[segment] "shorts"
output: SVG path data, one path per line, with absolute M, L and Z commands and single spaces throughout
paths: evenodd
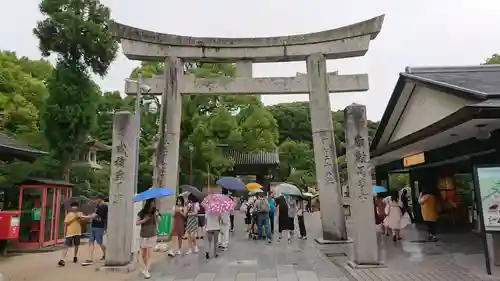
M 89 239 L 89 243 L 96 243 L 102 245 L 103 245 L 104 241 L 104 235 L 105 229 L 103 228 L 91 228 L 90 231 Z
M 204 227 L 206 222 L 206 220 L 205 215 L 200 216 L 199 214 L 198 219 L 198 227 Z
M 144 249 L 145 248 L 153 248 L 156 246 L 157 242 L 157 236 L 152 236 L 154 237 L 140 237 L 140 243 L 139 241 L 140 248 Z
M 80 240 L 81 236 L 80 235 L 76 235 L 74 236 L 70 236 L 65 238 L 64 244 L 69 247 L 78 246 L 80 245 Z

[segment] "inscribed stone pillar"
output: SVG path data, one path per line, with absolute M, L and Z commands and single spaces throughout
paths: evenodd
M 138 125 L 137 120 L 131 112 L 117 112 L 114 116 L 112 147 L 111 178 L 110 176 L 108 223 L 107 229 L 108 237 L 106 245 L 107 246 L 105 266 L 123 266 L 131 263 L 131 255 L 133 234 L 131 226 L 135 218 L 134 209 L 135 185 L 135 170 L 137 158 L 136 150 Z
M 180 133 L 182 109 L 182 103 L 181 88 L 179 84 L 183 75 L 183 63 L 180 58 L 171 57 L 167 57 L 165 61 L 165 89 L 162 98 L 162 107 L 160 117 L 160 131 L 157 149 L 157 157 L 156 166 L 158 170 L 157 179 L 154 184 L 157 187 L 165 187 L 178 189 Z M 171 210 L 175 202 L 175 196 L 160 199 L 160 212 Z
M 347 236 L 344 212 L 342 205 L 341 190 L 337 163 L 331 110 L 330 105 L 326 67 L 326 58 L 321 54 L 313 54 L 307 58 L 307 72 L 309 92 L 313 142 L 315 158 L 316 176 L 319 193 L 323 234 L 323 239 L 335 241 L 343 241 L 347 240 Z
M 369 145 L 367 124 L 366 109 L 365 105 L 352 104 L 344 109 L 347 150 L 346 156 L 348 175 L 348 183 L 350 188 L 351 202 L 351 208 L 354 230 L 354 253 L 353 262 L 357 265 L 376 265 L 380 264 L 380 255 L 374 216 L 373 213 L 374 207 L 371 192 L 372 181 L 371 170 L 369 163 Z

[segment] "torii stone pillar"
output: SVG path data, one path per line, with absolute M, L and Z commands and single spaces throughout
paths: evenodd
M 137 142 L 137 131 L 138 127 L 137 120 L 131 112 L 117 112 L 114 116 L 113 129 L 111 173 L 110 181 L 109 200 L 108 209 L 109 207 L 108 220 L 105 267 L 122 267 L 128 265 L 132 259 L 132 242 L 134 234 L 131 230 L 135 218 L 134 209 L 135 185 L 134 187 L 135 168 L 137 155 L 135 150 Z
M 307 73 L 309 88 L 310 108 L 311 122 L 315 161 L 317 184 L 319 188 L 319 196 L 321 207 L 321 213 L 323 233 L 323 240 L 338 241 L 343 241 L 347 240 L 347 235 L 344 212 L 342 204 L 340 179 L 338 169 L 332 118 L 328 89 L 328 84 L 326 64 L 326 58 L 321 54 L 313 54 L 307 58 Z
M 183 75 L 183 63 L 180 58 L 172 57 L 165 58 L 164 93 L 162 96 L 162 105 L 160 115 L 160 129 L 156 155 L 158 156 L 156 163 L 158 169 L 157 178 L 154 183 L 154 187 L 167 187 L 177 190 L 178 186 L 179 166 L 180 127 L 181 126 L 182 108 L 181 83 Z M 160 199 L 160 212 L 171 210 L 175 202 L 175 196 L 171 196 Z
M 162 61 L 167 57 L 168 64 L 175 60 L 176 70 L 168 66 L 165 78 L 155 77 L 143 81 L 151 87 L 150 94 L 165 94 L 163 114 L 161 121 L 160 137 L 165 139 L 159 147 L 164 155 L 163 163 L 157 162 L 157 166 L 167 167 L 164 181 L 166 186 L 177 184 L 178 174 L 178 155 L 181 106 L 180 94 L 190 95 L 195 94 L 222 95 L 309 94 L 311 99 L 311 109 L 318 186 L 320 186 L 320 199 L 324 239 L 345 241 L 347 239 L 339 186 L 328 93 L 362 91 L 368 90 L 368 78 L 367 74 L 351 75 L 341 75 L 326 72 L 325 60 L 363 56 L 368 51 L 371 40 L 375 39 L 382 27 L 384 16 L 380 16 L 356 24 L 326 31 L 299 35 L 263 38 L 214 38 L 192 37 L 158 33 L 115 23 L 110 27 L 121 41 L 123 52 L 129 59 L 147 61 Z M 251 78 L 250 63 L 271 62 L 301 61 L 308 61 L 308 74 L 292 77 Z M 182 76 L 181 60 L 187 61 L 220 62 L 237 62 L 237 77 L 224 77 L 205 79 L 188 75 Z M 127 94 L 137 89 L 128 82 L 125 90 Z M 172 93 L 174 86 L 175 84 L 175 99 Z
M 355 266 L 379 266 L 381 262 L 377 234 L 373 212 L 374 207 L 371 193 L 372 179 L 371 170 L 369 164 L 369 144 L 366 111 L 366 107 L 362 105 L 352 104 L 344 110 L 347 149 L 346 154 L 347 158 L 348 182 L 350 188 L 352 215 L 354 227 L 354 249 L 351 264 Z

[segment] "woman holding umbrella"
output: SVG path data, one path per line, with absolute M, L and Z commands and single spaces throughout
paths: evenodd
M 155 199 L 148 199 L 145 203 L 141 211 L 137 214 L 137 218 L 136 225 L 140 225 L 140 241 L 141 255 L 143 260 L 144 266 L 142 272 L 145 278 L 147 279 L 151 278 L 149 271 L 152 259 L 152 251 L 155 246 L 157 242 L 157 230 L 160 219 L 159 215 L 158 215 L 155 203 Z
M 217 245 L 219 233 L 222 227 L 221 223 L 223 219 L 221 215 L 223 214 L 227 214 L 234 209 L 234 202 L 228 196 L 221 194 L 214 194 L 210 191 L 211 194 L 204 199 L 201 204 L 206 210 L 206 233 L 207 245 L 206 256 L 207 260 L 210 256 L 217 256 Z

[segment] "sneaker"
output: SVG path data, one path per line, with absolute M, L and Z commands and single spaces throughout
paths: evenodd
M 302 239 L 303 240 L 307 240 L 307 236 L 303 236 Z
M 65 266 L 65 261 L 63 260 L 61 260 L 58 262 L 58 266 L 62 267 Z
M 168 256 L 173 257 L 175 256 L 175 253 L 171 250 L 170 249 L 167 253 Z
M 73 257 L 73 263 L 77 263 L 78 262 L 78 258 L 77 257 Z
M 291 244 L 292 240 L 291 238 L 288 238 L 288 244 Z
M 83 262 L 82 265 L 82 266 L 86 266 L 93 265 L 93 261 L 89 260 L 87 260 Z
M 179 249 L 176 253 L 176 255 L 180 255 L 178 256 L 182 255 L 181 251 Z
M 197 253 L 199 252 L 199 248 L 197 247 L 195 247 L 194 252 Z
M 267 240 L 270 245 L 272 243 L 272 239 L 269 239 Z
M 144 274 L 144 278 L 146 279 L 150 279 L 151 277 L 150 273 L 148 272 L 150 271 L 145 271 Z
M 186 255 L 188 255 L 192 253 L 193 252 L 190 248 L 185 254 Z

